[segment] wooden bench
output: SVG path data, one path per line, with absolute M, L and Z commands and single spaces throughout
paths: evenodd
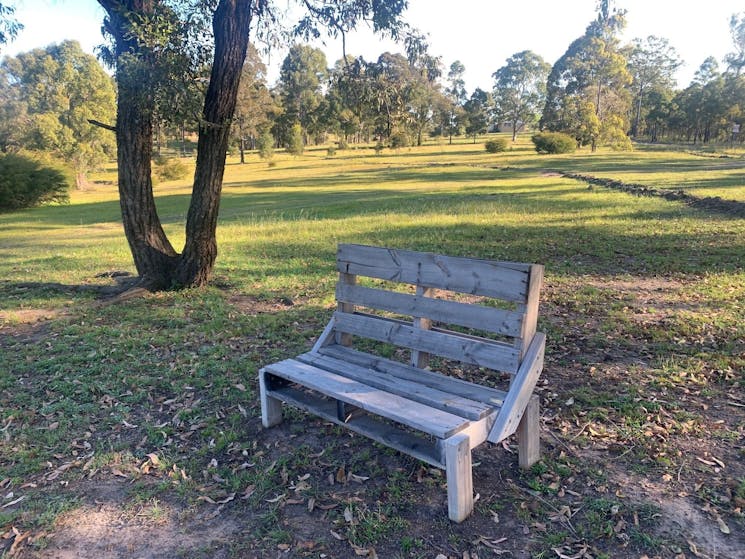
M 268 428 L 282 422 L 282 402 L 294 405 L 446 471 L 449 517 L 459 523 L 471 514 L 473 507 L 471 450 L 486 441 L 497 443 L 518 432 L 518 464 L 528 468 L 540 458 L 538 396 L 531 395 L 543 367 L 545 335 L 536 331 L 539 295 L 544 272 L 541 265 L 489 261 L 342 243 L 338 248 L 337 268 L 340 276 L 336 289 L 337 311 L 310 352 L 263 367 L 259 374 L 263 426 Z M 510 379 L 508 390 L 501 390 L 468 382 L 448 373 L 469 367 L 498 381 L 503 374 Z

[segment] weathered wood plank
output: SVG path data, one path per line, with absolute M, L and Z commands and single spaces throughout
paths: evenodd
M 412 349 L 410 361 L 411 365 L 416 367 L 423 368 L 429 366 L 430 354 L 426 352 Z M 413 324 L 414 328 L 418 328 L 424 330 L 430 330 L 433 325 L 433 320 L 420 315 L 418 315 L 413 318 Z M 416 287 L 416 297 L 421 301 L 426 301 L 432 296 L 435 291 L 433 288 L 428 288 L 420 285 Z
M 414 428 L 439 438 L 447 438 L 469 426 L 469 420 L 393 394 L 299 361 L 290 359 L 264 367 L 266 372 L 281 377 L 370 412 Z
M 520 357 L 522 358 L 530 344 L 537 328 L 537 324 L 539 307 L 540 291 L 543 283 L 544 267 L 540 265 L 531 265 L 530 275 L 527 300 L 524 306 L 525 312 L 525 316 L 519 336 L 521 343 L 521 353 Z
M 506 396 L 506 392 L 472 383 L 433 371 L 419 369 L 394 361 L 337 345 L 331 345 L 319 349 L 321 354 L 330 356 L 345 362 L 353 363 L 364 367 L 378 370 L 412 382 L 416 382 L 435 389 L 471 400 L 479 401 L 494 407 L 501 407 Z
M 276 425 L 282 422 L 282 405 L 280 401 L 268 395 L 269 389 L 265 375 L 267 370 L 261 369 L 259 372 L 260 397 L 262 420 L 262 424 L 266 429 Z
M 291 386 L 287 386 L 268 392 L 270 396 L 316 415 L 330 422 L 340 425 L 380 443 L 439 468 L 445 467 L 436 443 L 422 436 L 402 429 L 393 424 L 382 421 L 366 414 L 356 415 L 349 420 L 341 421 L 337 417 L 335 401 L 305 392 Z
M 543 367 L 543 362 L 545 347 L 545 334 L 537 332 L 534 337 L 523 360 L 519 370 L 513 379 L 501 410 L 488 438 L 490 442 L 497 443 L 515 432 L 524 412 Z
M 415 295 L 360 286 L 355 286 L 339 283 L 336 290 L 337 300 L 360 306 L 398 313 L 415 317 L 425 317 L 442 323 L 477 329 L 515 338 L 521 334 L 524 314 L 517 312 L 448 300 L 429 298 Z
M 518 460 L 520 468 L 527 469 L 540 460 L 540 412 L 539 397 L 534 394 L 529 400 L 522 418 L 517 428 L 518 446 Z
M 473 510 L 473 491 L 472 472 L 471 449 L 468 436 L 460 434 L 444 441 L 448 502 L 448 508 L 449 518 L 455 522 L 460 523 L 468 517 Z
M 375 340 L 430 353 L 436 355 L 513 374 L 517 371 L 519 350 L 507 344 L 485 339 L 433 330 L 429 331 L 417 329 L 400 321 L 358 313 L 350 314 L 336 312 L 336 330 Z
M 357 279 L 355 275 L 347 273 L 340 273 L 339 276 L 338 285 L 352 286 L 356 284 Z M 343 333 L 336 333 L 336 343 L 346 346 L 352 346 L 352 340 L 351 335 Z M 355 309 L 354 305 L 348 302 L 341 301 L 337 300 L 337 310 L 340 312 L 353 313 Z
M 296 356 L 296 360 L 357 381 L 399 396 L 472 420 L 482 419 L 494 411 L 495 406 L 486 405 L 482 402 L 468 399 L 424 385 L 414 380 L 405 380 L 389 374 L 316 353 L 312 352 Z
M 340 272 L 449 290 L 459 292 L 493 297 L 511 301 L 524 302 L 527 296 L 529 265 L 517 263 L 491 261 L 458 257 L 452 257 L 428 253 L 359 245 L 340 244 L 337 253 L 337 267 Z

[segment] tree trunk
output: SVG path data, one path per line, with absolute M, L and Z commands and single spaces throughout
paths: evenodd
M 247 50 L 253 3 L 242 0 L 221 0 L 212 19 L 215 39 L 215 52 L 209 85 L 207 90 L 202 120 L 199 129 L 198 152 L 193 190 L 186 226 L 186 243 L 176 271 L 176 283 L 183 286 L 204 285 L 210 278 L 217 255 L 216 230 L 227 148 L 229 142 L 230 128 L 236 105 L 241 73 Z
M 186 241 L 182 255 L 175 251 L 162 228 L 156 209 L 151 178 L 151 162 L 153 142 L 155 103 L 149 71 L 155 63 L 141 49 L 129 27 L 129 12 L 152 16 L 154 8 L 152 0 L 98 0 L 110 18 L 110 29 L 116 42 L 118 97 L 116 133 L 120 203 L 125 233 L 142 285 L 153 290 L 202 285 L 209 280 L 217 254 L 216 227 L 230 126 L 236 104 L 240 75 L 247 49 L 253 3 L 240 0 L 221 0 L 213 16 L 213 27 L 215 35 L 215 55 L 202 118 L 199 128 L 198 155 L 192 196 L 186 224 Z M 121 56 L 129 53 L 139 54 L 142 60 Z

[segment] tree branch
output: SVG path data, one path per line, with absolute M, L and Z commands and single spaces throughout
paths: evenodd
M 115 132 L 117 130 L 115 126 L 112 126 L 93 119 L 88 119 L 88 122 L 93 125 Z

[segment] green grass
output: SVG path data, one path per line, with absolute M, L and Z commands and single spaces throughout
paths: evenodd
M 198 506 L 202 495 L 219 502 L 235 491 L 257 518 L 249 533 L 269 549 L 292 543 L 277 494 L 347 504 L 329 513 L 324 539 L 332 528 L 360 547 L 394 541 L 399 552 L 417 554 L 425 535 L 411 530 L 419 491 L 441 494 L 443 478 L 428 476 L 416 485 L 409 470 L 388 468 L 386 460 L 401 459 L 377 446 L 348 453 L 347 440 L 331 427 L 313 424 L 326 438 L 305 442 L 307 416 L 290 417 L 288 450 L 278 460 L 270 443 L 262 447 L 255 377 L 261 365 L 308 349 L 333 310 L 334 260 L 337 243 L 356 242 L 485 258 L 537 262 L 547 266 L 540 325 L 548 334 L 546 403 L 568 442 L 591 450 L 600 444 L 643 476 L 682 472 L 687 459 L 678 442 L 693 436 L 737 449 L 745 422 L 736 412 L 711 417 L 706 413 L 745 387 L 742 341 L 745 337 L 745 220 L 700 211 L 678 203 L 592 188 L 549 171 L 563 170 L 668 188 L 682 188 L 692 194 L 745 200 L 745 180 L 740 159 L 713 159 L 686 152 L 641 147 L 635 152 L 537 156 L 524 140 L 502 154 L 486 154 L 482 144 L 433 145 L 376 154 L 372 148 L 341 150 L 329 159 L 323 146 L 296 158 L 277 153 L 272 168 L 253 154 L 245 165 L 228 162 L 221 208 L 215 285 L 205 289 L 156 294 L 115 306 L 99 305 L 94 288 L 111 282 L 96 275 L 116 270 L 134 272 L 121 225 L 113 169 L 102 172 L 90 190 L 72 192 L 71 204 L 0 215 L 0 477 L 16 489 L 31 482 L 34 497 L 1 512 L 0 525 L 47 529 L 58 515 L 78 505 L 81 497 L 45 480 L 56 468 L 75 462 L 56 479 L 74 481 L 116 470 L 138 483 L 154 475 L 166 485 L 143 485 L 130 504 L 154 523 L 163 519 L 171 498 Z M 563 484 L 576 484 L 582 462 L 549 453 L 541 468 L 520 480 L 523 488 L 550 500 L 562 500 Z M 175 247 L 181 246 L 190 186 L 175 180 L 156 186 L 158 209 Z M 602 539 L 617 525 L 616 504 L 596 498 L 574 522 L 577 534 Z M 356 474 L 386 481 L 367 490 L 368 503 L 329 493 L 325 479 L 342 466 Z M 745 472 L 733 462 L 719 486 L 735 485 L 734 496 L 743 500 Z M 547 550 L 568 535 L 565 526 L 543 536 Z M 630 533 L 631 545 L 657 547 L 653 535 Z M 159 455 L 162 467 L 148 474 L 140 468 L 151 452 Z M 473 541 L 472 534 L 442 532 L 444 540 Z M 485 495 L 481 508 L 489 519 L 494 503 Z M 307 474 L 309 487 L 297 492 L 296 481 Z M 627 519 L 636 509 L 622 503 Z M 342 518 L 347 505 L 355 522 Z

